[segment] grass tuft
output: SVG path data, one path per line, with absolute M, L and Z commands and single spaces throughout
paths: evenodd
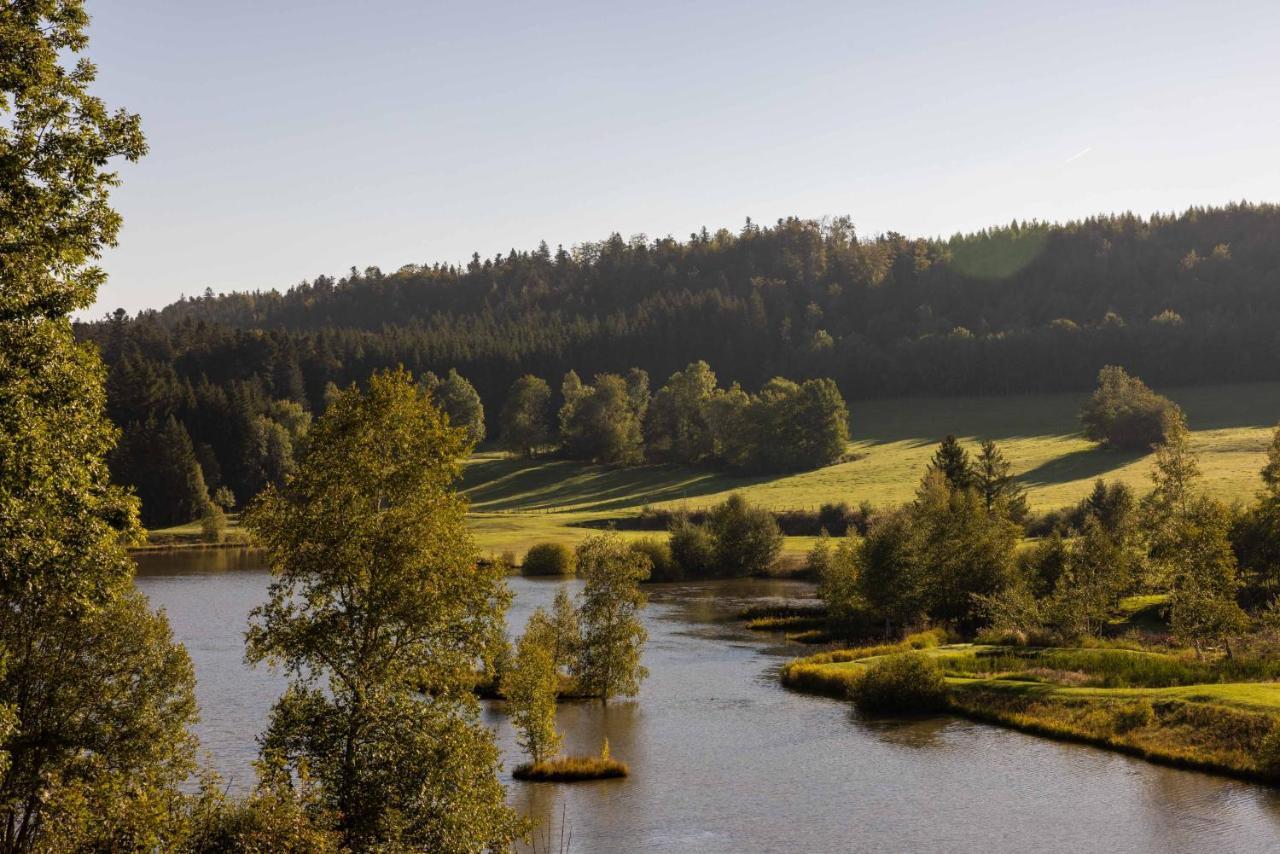
M 564 756 L 537 763 L 525 763 L 516 767 L 513 771 L 513 779 L 536 782 L 569 782 L 626 777 L 630 773 L 626 763 L 609 757 L 593 756 L 584 757 Z

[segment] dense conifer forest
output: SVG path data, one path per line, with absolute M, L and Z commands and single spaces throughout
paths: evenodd
M 1088 389 L 1104 364 L 1120 365 L 1157 386 L 1277 378 L 1280 365 L 1280 207 L 1239 204 L 1146 218 L 1125 213 L 1063 224 L 1017 223 L 943 240 L 890 235 L 859 236 L 848 218 L 819 221 L 795 219 L 691 235 L 688 239 L 611 236 L 602 242 L 473 258 L 467 265 L 410 265 L 390 274 L 371 267 L 337 280 L 325 275 L 285 290 L 191 297 L 132 318 L 121 311 L 77 330 L 99 344 L 108 365 L 109 414 L 127 432 L 174 432 L 170 416 L 187 430 L 207 485 L 230 484 L 242 501 L 285 470 L 310 413 L 322 411 L 327 388 L 364 382 L 375 369 L 402 365 L 416 374 L 458 372 L 474 386 L 485 406 L 491 437 L 509 387 L 521 375 L 541 376 L 556 390 L 571 369 L 588 382 L 598 373 L 644 369 L 657 386 L 695 359 L 710 362 L 723 385 L 737 382 L 753 392 L 773 377 L 834 379 L 846 399 L 918 394 L 1001 394 Z M 151 444 L 135 434 L 134 448 Z

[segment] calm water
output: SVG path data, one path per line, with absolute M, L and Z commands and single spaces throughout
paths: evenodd
M 945 852 L 1102 851 L 1252 852 L 1280 849 L 1280 795 L 1262 787 L 1157 766 L 1091 748 L 1057 743 L 950 717 L 898 724 L 861 722 L 844 703 L 788 693 L 776 685 L 776 667 L 799 649 L 770 643 L 725 621 L 742 604 L 769 596 L 805 595 L 803 584 L 752 580 L 651 587 L 645 662 L 652 674 L 635 701 L 562 704 L 558 719 L 571 752 L 595 752 L 607 735 L 613 754 L 631 764 L 630 779 L 569 786 L 507 782 L 511 803 L 543 820 L 558 840 L 562 809 L 575 852 L 746 852 L 911 851 Z M 283 681 L 242 664 L 242 637 L 247 611 L 264 599 L 267 577 L 254 555 L 226 551 L 145 556 L 137 585 L 168 612 L 176 633 L 194 657 L 202 715 L 199 735 L 213 762 L 240 790 L 251 783 L 254 740 Z M 517 595 L 509 622 L 519 628 L 535 605 L 551 603 L 556 582 L 511 579 Z M 508 768 L 520 760 L 511 730 L 497 705 L 489 705 L 483 719 L 497 730 Z

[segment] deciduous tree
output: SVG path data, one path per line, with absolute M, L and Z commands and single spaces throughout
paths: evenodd
M 519 830 L 496 775 L 498 755 L 490 732 L 481 725 L 470 689 L 476 668 L 489 670 L 502 637 L 502 616 L 509 599 L 499 564 L 479 563 L 465 520 L 466 503 L 453 489 L 470 439 L 417 389 L 406 371 L 374 374 L 366 394 L 352 388 L 337 394 L 312 430 L 297 474 L 286 486 L 269 488 L 247 515 L 248 526 L 266 549 L 273 576 L 269 601 L 254 612 L 248 638 L 249 660 L 277 662 L 291 675 L 291 687 L 276 704 L 262 742 L 264 755 L 279 756 L 291 770 L 308 767 L 348 847 L 404 846 L 435 851 L 473 851 L 507 844 Z
M 647 632 L 637 615 L 648 600 L 638 585 L 649 576 L 649 558 L 632 550 L 614 533 L 589 537 L 577 549 L 579 575 L 585 580 L 579 611 L 581 637 L 574 672 L 580 690 L 605 702 L 617 695 L 632 696 L 638 693 L 640 683 L 647 675 L 647 669 L 640 663 Z

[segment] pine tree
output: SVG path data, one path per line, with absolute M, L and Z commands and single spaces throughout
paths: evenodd
M 992 440 L 984 440 L 981 444 L 979 453 L 972 467 L 972 479 L 974 485 L 982 496 L 988 512 L 999 512 L 1015 521 L 1022 521 L 1029 512 L 1025 492 L 1012 474 L 1012 467 Z
M 949 434 L 940 443 L 929 465 L 928 471 L 940 471 L 952 489 L 965 490 L 973 486 L 974 477 L 973 468 L 968 453 L 960 444 L 955 436 Z

